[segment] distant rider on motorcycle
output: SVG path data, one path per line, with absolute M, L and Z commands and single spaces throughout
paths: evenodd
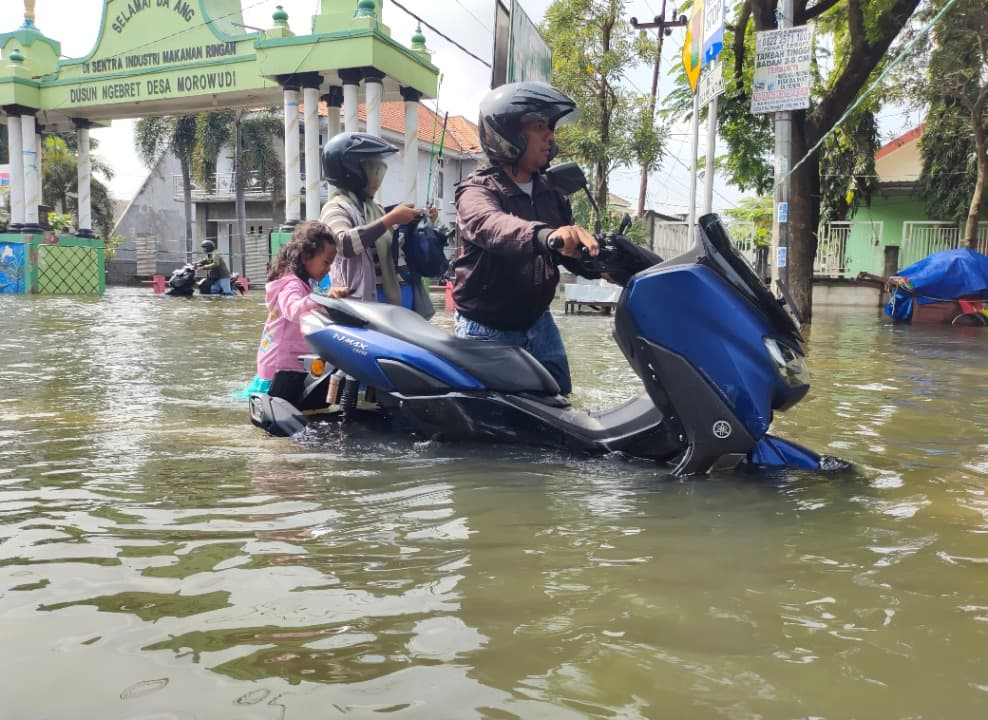
M 230 278 L 231 274 L 222 256 L 216 250 L 215 244 L 209 240 L 204 240 L 200 246 L 206 255 L 195 263 L 195 267 L 206 270 L 206 281 L 211 282 L 210 294 L 233 295 Z

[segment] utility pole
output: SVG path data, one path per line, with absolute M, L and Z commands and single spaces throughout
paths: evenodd
M 788 210 L 790 192 L 791 140 L 791 111 L 777 111 L 774 118 L 775 132 L 775 206 L 773 216 L 773 242 L 774 258 L 770 258 L 772 282 L 775 286 L 780 280 L 788 291 L 789 271 L 789 259 L 788 255 L 789 243 Z M 793 0 L 779 0 L 776 10 L 779 30 L 792 27 L 793 7 Z
M 630 18 L 631 25 L 638 30 L 658 29 L 654 66 L 653 70 L 649 108 L 649 121 L 654 123 L 654 114 L 658 93 L 658 83 L 661 58 L 664 36 L 671 35 L 672 28 L 684 26 L 688 23 L 685 15 L 666 17 L 666 0 L 662 0 L 661 15 L 653 17 L 653 23 L 639 23 L 635 17 Z M 637 217 L 643 217 L 647 189 L 648 169 L 643 166 L 641 170 L 640 186 L 637 209 Z

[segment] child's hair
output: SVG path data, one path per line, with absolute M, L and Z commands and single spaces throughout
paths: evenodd
M 306 261 L 322 252 L 326 244 L 336 246 L 336 241 L 330 230 L 324 223 L 317 221 L 304 221 L 295 226 L 291 241 L 281 247 L 276 258 L 272 261 L 267 278 L 268 282 L 275 280 L 290 272 L 304 280 L 310 279 L 304 265 Z

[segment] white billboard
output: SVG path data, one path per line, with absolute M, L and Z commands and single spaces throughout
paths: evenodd
M 505 83 L 533 80 L 551 82 L 551 53 L 547 44 L 540 34 L 537 28 L 516 0 L 495 0 L 495 17 L 494 50 L 491 87 L 497 87 Z
M 805 25 L 786 29 L 756 32 L 756 43 L 751 112 L 756 114 L 809 108 L 812 83 L 811 69 L 813 26 Z

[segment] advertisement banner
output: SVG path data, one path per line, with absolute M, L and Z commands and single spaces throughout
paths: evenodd
M 810 66 L 812 54 L 813 26 L 806 25 L 780 30 L 756 32 L 755 62 L 751 111 L 754 114 L 809 108 L 812 79 Z

